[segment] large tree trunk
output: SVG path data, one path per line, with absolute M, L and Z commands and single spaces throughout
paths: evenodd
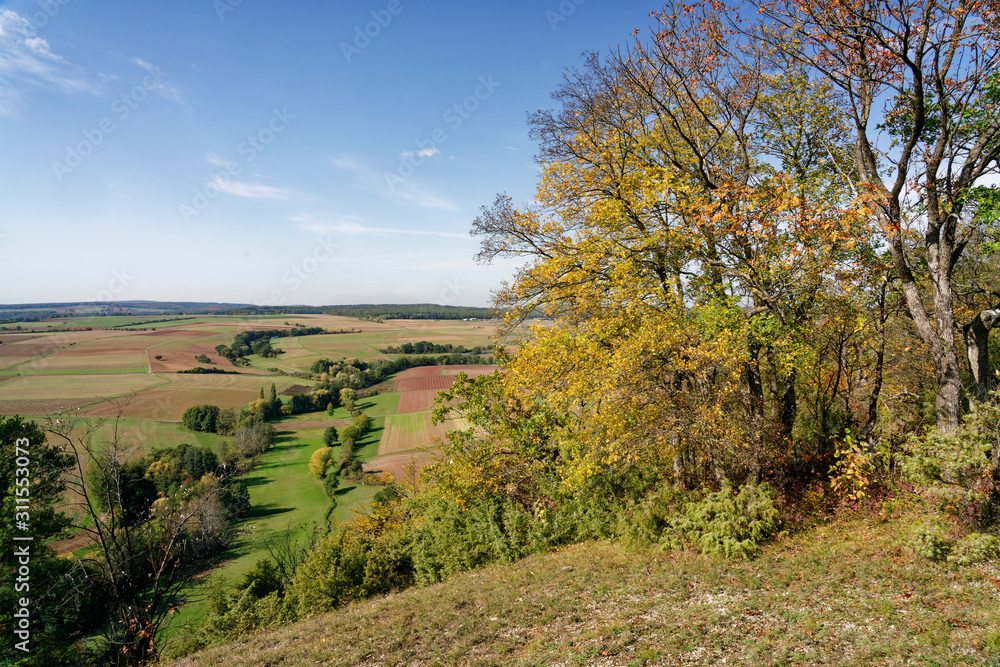
M 974 383 L 973 392 L 977 399 L 984 400 L 996 385 L 991 368 L 988 347 L 989 332 L 1000 320 L 1000 307 L 982 311 L 967 325 L 963 326 L 963 337 L 966 345 L 969 364 Z

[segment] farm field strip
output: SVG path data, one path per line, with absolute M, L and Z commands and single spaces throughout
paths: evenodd
M 0 384 L 0 400 L 86 398 L 92 401 L 102 396 L 118 396 L 134 391 L 140 391 L 169 383 L 164 378 L 146 373 L 88 375 L 84 376 L 70 375 L 21 375 Z
M 422 390 L 436 390 L 438 391 L 450 388 L 455 380 L 455 376 L 432 376 L 428 377 L 422 377 L 399 379 L 396 380 L 396 390 L 402 392 Z
M 396 413 L 401 414 L 430 411 L 434 405 L 434 401 L 439 391 L 437 390 L 416 390 L 401 393 Z
M 456 376 L 464 372 L 470 378 L 478 377 L 497 371 L 499 367 L 495 365 L 468 365 L 466 366 L 448 366 L 444 368 L 443 375 L 449 375 Z
M 386 417 L 386 431 L 382 438 L 381 444 L 378 452 L 380 456 L 410 451 L 417 451 L 435 447 L 444 439 L 447 432 L 456 428 L 450 421 L 437 424 L 431 424 L 430 413 L 421 413 L 399 414 Z

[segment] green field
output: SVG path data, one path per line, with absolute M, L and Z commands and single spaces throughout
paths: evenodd
M 258 560 L 268 557 L 267 542 L 282 539 L 288 532 L 295 541 L 305 540 L 314 529 L 324 536 L 329 531 L 327 516 L 331 503 L 319 479 L 309 473 L 308 462 L 313 452 L 323 446 L 323 428 L 295 429 L 293 423 L 276 424 L 278 436 L 273 448 L 261 456 L 255 469 L 243 478 L 249 488 L 251 511 L 232 526 L 237 534 L 236 540 L 223 556 L 225 562 L 208 573 L 193 593 L 202 598 L 210 579 L 222 578 L 230 586 L 250 570 Z M 349 520 L 356 508 L 369 501 L 381 488 L 343 480 L 336 493 L 337 507 L 328 519 L 336 522 Z M 359 460 L 368 460 L 377 454 L 384 418 L 373 419 L 371 429 L 358 444 L 354 456 Z M 171 633 L 202 617 L 208 610 L 204 599 L 187 604 L 171 621 Z M 321 421 L 325 416 L 323 412 L 308 415 L 311 421 Z

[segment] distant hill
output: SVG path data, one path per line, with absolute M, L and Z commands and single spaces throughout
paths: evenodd
M 152 316 L 157 315 L 192 315 L 207 314 L 230 315 L 303 314 L 324 314 L 371 319 L 464 319 L 468 318 L 489 319 L 496 316 L 496 311 L 490 308 L 428 304 L 369 304 L 314 306 L 301 305 L 279 306 L 263 306 L 251 304 L 208 302 L 167 302 L 136 300 L 134 301 L 0 304 L 0 322 L 29 321 L 81 316 L 124 315 Z

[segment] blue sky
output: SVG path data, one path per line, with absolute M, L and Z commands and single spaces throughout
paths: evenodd
M 144 299 L 245 302 L 277 305 L 382 302 L 489 305 L 490 291 L 513 274 L 513 263 L 481 267 L 472 262 L 479 243 L 467 234 L 478 209 L 503 190 L 519 202 L 531 199 L 537 181 L 536 146 L 528 137 L 527 113 L 555 105 L 550 98 L 566 67 L 580 66 L 582 52 L 625 45 L 633 28 L 647 28 L 655 4 L 629 1 L 445 2 L 382 0 L 371 2 L 266 2 L 262 0 L 167 0 L 122 3 L 102 0 L 41 0 L 0 3 L 0 303 Z

